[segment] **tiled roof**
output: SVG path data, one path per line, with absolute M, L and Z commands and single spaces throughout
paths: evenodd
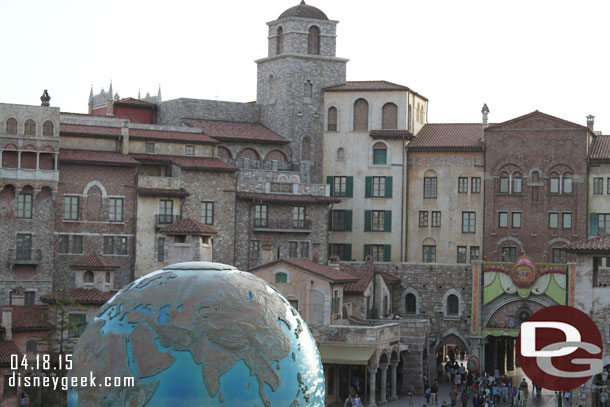
M 115 127 L 89 125 L 63 124 L 60 125 L 60 133 L 63 135 L 83 135 L 106 136 L 111 136 L 115 138 L 121 135 L 121 128 Z
M 349 293 L 363 293 L 371 282 L 374 274 L 374 270 L 365 264 L 362 268 L 358 269 L 343 269 L 342 271 L 355 277 L 358 278 L 358 281 L 351 283 L 347 284 L 344 288 L 344 292 Z M 385 272 L 378 272 L 382 277 L 387 285 L 397 283 L 401 280 Z
M 273 262 L 258 266 L 247 271 L 253 272 L 270 266 L 282 262 L 313 273 L 333 282 L 353 282 L 357 281 L 357 278 L 351 275 L 331 267 L 313 262 L 307 259 L 280 259 Z
M 515 125 L 520 126 L 520 122 L 523 122 L 531 118 L 535 117 L 549 120 L 556 123 L 561 127 L 562 131 L 565 127 L 589 131 L 587 127 L 580 124 L 574 123 L 564 119 L 545 113 L 536 110 L 532 112 L 509 120 L 504 122 L 491 124 L 489 125 L 488 130 L 491 131 L 498 129 L 506 128 L 511 129 Z
M 5 305 L 3 307 L 9 307 L 12 309 L 11 322 L 13 330 L 44 330 L 49 329 L 48 318 L 48 305 L 29 305 L 25 306 L 9 305 L 11 306 Z M 0 314 L 0 324 L 2 320 L 2 316 Z
M 129 129 L 129 135 L 130 139 L 139 140 L 159 141 L 178 142 L 187 142 L 197 144 L 216 144 L 218 141 L 202 133 L 185 132 L 161 130 L 137 129 Z
M 409 91 L 415 93 L 408 87 L 383 80 L 375 80 L 371 81 L 347 81 L 345 84 L 332 86 L 323 89 L 327 92 L 340 91 Z M 417 95 L 426 100 L 428 99 L 419 94 Z
M 425 150 L 426 149 L 435 149 L 439 150 L 456 148 L 461 149 L 465 148 L 474 149 L 482 149 L 483 145 L 482 141 L 483 127 L 482 123 L 440 123 L 438 124 L 426 124 L 417 135 L 414 141 L 409 144 L 409 149 Z
M 191 218 L 186 218 L 169 225 L 165 226 L 160 229 L 160 232 L 167 234 L 204 235 L 217 234 L 218 232 L 211 227 L 195 219 Z
M 153 107 L 157 105 L 154 103 L 130 97 L 126 98 L 124 98 L 114 102 L 115 104 L 134 105 L 140 105 L 144 107 Z
M 262 143 L 279 143 L 286 144 L 290 141 L 260 124 L 239 122 L 220 121 L 197 119 L 183 119 L 183 122 L 188 126 L 201 128 L 205 134 L 215 139 L 223 141 L 248 141 Z
M 564 248 L 570 252 L 610 252 L 610 234 L 606 234 L 604 235 L 591 237 L 587 239 L 571 243 Z
M 606 135 L 597 136 L 593 142 L 591 147 L 590 156 L 591 159 L 610 159 L 610 136 Z
M 229 172 L 235 172 L 239 170 L 237 167 L 227 163 L 219 158 L 209 157 L 170 156 L 166 155 L 140 154 L 130 154 L 130 157 L 140 161 L 162 161 L 171 162 L 183 169 L 194 170 Z
M 238 192 L 238 198 L 243 200 L 252 199 L 260 200 L 266 202 L 284 202 L 319 203 L 323 204 L 338 203 L 342 201 L 338 198 L 324 196 L 302 195 L 276 194 L 255 193 L 247 192 Z
M 144 188 L 138 188 L 137 191 L 138 195 L 143 196 L 157 196 L 166 197 L 164 196 L 171 197 L 184 197 L 189 195 L 186 190 L 180 189 L 166 189 Z
M 103 304 L 117 293 L 113 291 L 107 292 L 103 292 L 95 288 L 74 288 L 69 290 L 69 298 L 80 304 Z M 45 296 L 41 297 L 41 301 L 49 304 L 53 304 L 57 301 L 51 296 Z
M 81 258 L 71 265 L 72 268 L 77 269 L 101 269 L 114 270 L 119 268 L 120 266 L 114 263 L 107 258 L 98 253 L 94 253 L 87 256 Z
M 0 365 L 9 365 L 11 362 L 11 355 L 18 355 L 18 360 L 21 360 L 23 354 L 19 350 L 15 343 L 11 339 L 10 341 L 4 340 L 0 340 Z
M 65 149 L 61 148 L 58 158 L 60 162 L 67 163 L 89 163 L 113 165 L 134 166 L 139 165 L 138 161 L 135 160 L 126 155 L 119 153 L 98 151 Z

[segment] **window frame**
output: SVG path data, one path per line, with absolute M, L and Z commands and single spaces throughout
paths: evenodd
M 511 215 L 511 227 L 514 228 L 521 228 L 522 212 L 512 212 Z M 517 215 L 518 222 L 515 222 L 516 217 Z M 514 224 L 518 223 L 517 224 L 517 225 Z
M 372 176 L 371 179 L 371 197 L 376 198 L 386 198 L 386 176 Z
M 470 246 L 469 254 L 471 263 L 474 261 L 479 261 L 480 259 L 480 247 L 478 246 Z M 476 252 L 476 258 L 473 259 L 473 252 Z
M 115 197 L 111 197 L 109 200 L 109 222 L 124 222 L 124 198 Z
M 572 212 L 562 212 L 562 229 L 572 229 Z M 569 222 L 566 222 L 566 217 L 569 218 Z M 570 226 L 566 226 L 566 223 L 570 224 L 568 225 Z
M 467 246 L 457 246 L 457 255 L 456 262 L 459 264 L 466 264 L 467 262 Z
M 481 177 L 471 177 L 471 193 L 481 193 Z
M 423 198 L 426 199 L 437 199 L 438 193 L 438 177 L 424 177 L 424 194 Z
M 72 249 L 70 253 L 75 254 L 82 254 L 83 252 L 83 235 L 71 235 L 72 241 Z
M 347 195 L 347 176 L 334 176 L 333 179 L 333 192 L 332 196 L 339 197 L 346 197 Z
M 419 211 L 419 227 L 428 227 L 428 222 L 429 218 L 428 215 L 428 211 Z
M 157 240 L 157 262 L 164 262 L 165 260 L 165 237 L 159 237 Z
M 214 225 L 214 201 L 201 201 L 200 208 L 200 221 L 207 225 Z
M 468 193 L 468 177 L 458 177 L 458 194 L 461 194 Z
M 558 248 L 552 248 L 552 257 L 553 263 L 567 263 L 567 254 L 564 249 Z
M 185 148 L 185 155 L 192 156 L 196 155 L 195 154 L 195 146 L 193 145 L 186 145 Z
M 22 219 L 31 219 L 33 211 L 33 193 L 19 193 L 17 196 L 17 218 Z
M 18 233 L 16 236 L 16 251 L 15 255 L 17 260 L 32 260 L 32 234 L 28 233 Z
M 509 212 L 507 211 L 499 211 L 498 214 L 498 228 L 508 228 L 508 216 Z M 502 221 L 504 217 L 505 221 L 504 224 Z
M 289 241 L 288 244 L 288 258 L 298 258 L 298 242 L 294 241 Z
M 548 228 L 551 229 L 559 229 L 559 212 L 549 212 L 548 215 Z M 554 220 L 554 227 L 553 224 L 553 218 Z
M 430 224 L 432 228 L 433 227 L 437 228 L 441 227 L 441 211 L 432 211 L 431 216 L 431 220 Z
M 385 212 L 387 211 L 381 210 L 372 210 L 371 213 L 371 231 L 374 232 L 384 232 L 385 230 Z
M 347 210 L 335 210 L 333 209 L 331 214 L 332 218 L 331 223 L 331 231 L 343 232 L 347 230 Z
M 155 152 L 155 143 L 150 142 L 146 142 L 145 145 L 145 152 L 148 154 L 154 154 Z
M 249 243 L 249 258 L 257 259 L 259 258 L 261 253 L 261 249 L 260 245 L 261 241 L 256 239 L 251 239 Z
M 603 190 L 604 178 L 602 177 L 596 177 L 594 178 L 593 179 L 593 194 L 595 195 L 599 195 L 603 194 Z M 610 177 L 609 180 L 609 186 L 610 184 Z M 610 193 L 610 190 L 607 191 Z
M 256 204 L 254 210 L 254 226 L 261 227 L 267 227 L 268 225 L 268 205 L 266 204 Z
M 370 247 L 370 255 L 373 262 L 383 262 L 385 257 L 384 258 L 385 250 L 385 245 L 381 244 L 371 244 Z
M 422 262 L 425 263 L 436 263 L 436 245 L 423 245 L 423 258 Z
M 459 316 L 459 307 L 460 301 L 458 296 L 454 294 L 450 294 L 447 296 L 446 311 L 446 316 L 454 317 Z
M 504 246 L 501 251 L 502 255 L 502 261 L 505 262 L 509 262 L 513 263 L 516 261 L 517 253 L 517 247 L 513 246 Z
M 116 236 L 115 249 L 115 254 L 118 255 L 128 255 L 128 240 L 127 236 Z
M 462 233 L 472 234 L 476 233 L 476 212 L 472 211 L 465 211 L 463 212 L 462 213 Z
M 64 196 L 63 207 L 63 221 L 75 221 L 79 220 L 80 204 L 80 196 L 67 195 L 69 196 Z

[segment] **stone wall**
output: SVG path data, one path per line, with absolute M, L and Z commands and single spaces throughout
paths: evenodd
M 163 102 L 158 105 L 158 124 L 167 125 L 182 126 L 182 118 L 234 121 L 253 123 L 259 122 L 260 118 L 260 106 L 253 103 L 230 102 L 198 99 L 181 98 Z

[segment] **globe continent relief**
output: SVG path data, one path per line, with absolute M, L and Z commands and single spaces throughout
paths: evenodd
M 78 377 L 93 375 L 97 378 L 97 387 L 73 387 L 68 392 L 69 407 L 134 407 L 249 406 L 272 407 L 325 406 L 324 376 L 318 351 L 310 332 L 301 317 L 275 289 L 258 277 L 218 263 L 191 262 L 172 265 L 142 277 L 121 290 L 105 304 L 84 331 L 74 352 L 71 376 Z M 136 378 L 134 387 L 102 387 L 100 381 L 105 377 L 130 377 Z

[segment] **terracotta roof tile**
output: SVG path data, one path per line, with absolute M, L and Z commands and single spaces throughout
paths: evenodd
M 157 105 L 154 103 L 139 99 L 138 99 L 131 97 L 127 97 L 129 98 L 124 98 L 114 102 L 115 104 L 134 105 L 140 105 L 144 107 L 153 107 Z
M 98 253 L 94 253 L 87 256 L 81 258 L 71 265 L 72 268 L 77 269 L 93 269 L 114 270 L 119 268 L 120 266 L 114 263 L 107 258 Z
M 58 158 L 60 162 L 67 163 L 90 163 L 114 165 L 135 166 L 140 163 L 126 155 L 113 152 L 109 152 L 85 150 L 61 149 Z
M 342 271 L 358 278 L 356 282 L 347 284 L 344 288 L 344 292 L 349 293 L 363 293 L 371 282 L 373 277 L 374 273 L 373 269 L 369 266 L 365 264 L 362 268 L 356 269 L 343 269 Z M 384 272 L 377 272 L 381 275 L 387 285 L 392 284 L 400 282 L 400 279 L 391 275 L 391 274 Z
M 257 199 L 266 202 L 290 202 L 313 203 L 328 204 L 341 202 L 340 198 L 322 196 L 304 195 L 275 194 L 256 193 L 245 192 L 238 193 L 238 198 L 243 200 L 252 199 Z
M 610 159 L 610 136 L 606 135 L 601 136 L 597 136 L 593 142 L 591 147 L 590 156 L 591 159 Z
M 480 123 L 441 123 L 437 124 L 426 124 L 417 135 L 414 141 L 409 144 L 409 150 L 415 150 L 436 149 L 438 150 L 456 148 L 469 148 L 482 149 L 483 145 L 482 140 L 483 125 Z
M 217 234 L 218 232 L 211 227 L 195 219 L 191 218 L 186 218 L 169 225 L 162 227 L 160 230 L 161 233 L 170 234 L 177 234 L 200 235 L 204 235 Z
M 70 289 L 69 296 L 71 299 L 80 304 L 103 304 L 111 298 L 117 293 L 113 291 L 107 292 L 103 292 L 95 288 L 74 288 Z M 45 296 L 41 297 L 41 301 L 50 304 L 55 304 L 55 299 L 51 296 Z
M 273 262 L 258 266 L 247 271 L 253 272 L 281 262 L 286 263 L 320 276 L 333 282 L 356 282 L 358 278 L 326 265 L 316 263 L 307 259 L 280 259 Z
M 117 137 L 121 136 L 121 128 L 117 127 L 101 126 L 89 125 L 63 124 L 60 125 L 60 133 L 63 135 L 85 135 L 104 136 L 102 135 Z
M 188 126 L 201 128 L 205 134 L 217 140 L 226 141 L 249 141 L 261 143 L 279 143 L 286 144 L 290 141 L 260 124 L 239 122 L 220 121 L 197 119 L 183 119 L 183 122 Z
M 9 307 L 12 309 L 11 322 L 13 330 L 45 330 L 49 329 L 48 316 L 48 305 L 29 305 L 25 306 L 11 305 L 4 305 L 1 307 L 5 308 Z M 2 317 L 0 314 L 0 322 L 2 321 Z
M 327 92 L 340 91 L 409 91 L 415 93 L 408 87 L 383 80 L 374 80 L 370 81 L 347 81 L 345 84 L 332 86 L 323 89 Z M 417 94 L 425 100 L 429 100 L 423 96 Z
M 130 154 L 130 157 L 140 161 L 160 161 L 171 162 L 183 169 L 194 170 L 229 172 L 235 172 L 239 170 L 239 168 L 228 163 L 218 158 L 212 157 L 200 157 L 178 156 L 159 155 L 147 154 Z
M 610 252 L 610 234 L 606 234 L 599 236 L 595 236 L 566 245 L 565 249 L 570 252 Z
M 11 355 L 18 355 L 18 359 L 21 360 L 22 354 L 14 342 L 11 339 L 10 341 L 2 340 L 0 343 L 0 365 L 9 365 L 11 362 Z
M 176 142 L 187 142 L 195 144 L 216 144 L 218 141 L 202 133 L 185 132 L 161 130 L 143 129 L 129 129 L 129 135 L 130 139 L 139 140 L 161 141 Z

